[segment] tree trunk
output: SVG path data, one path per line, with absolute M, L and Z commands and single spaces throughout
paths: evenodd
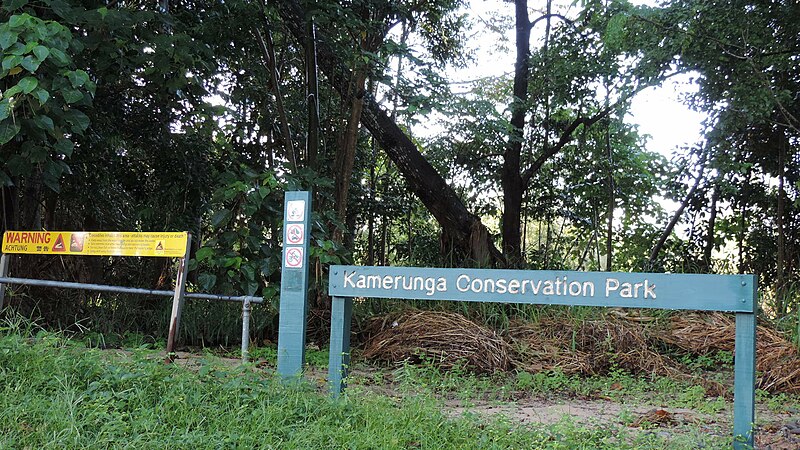
M 264 65 L 269 75 L 280 121 L 281 132 L 283 139 L 286 158 L 293 173 L 297 174 L 298 160 L 294 148 L 288 120 L 283 103 L 283 99 L 281 95 L 273 42 L 269 24 L 267 21 L 266 16 L 262 13 L 265 31 L 262 35 L 261 30 L 256 30 L 259 44 L 264 55 L 265 61 Z
M 521 155 L 528 96 L 529 68 L 530 26 L 528 11 L 527 0 L 515 0 L 516 56 L 511 113 L 511 128 L 503 159 L 502 178 L 503 200 L 502 225 L 503 252 L 509 263 L 513 266 L 519 265 L 522 261 L 521 252 L 521 211 L 524 187 L 521 172 Z
M 500 261 L 502 257 L 491 242 L 489 233 L 478 217 L 469 212 L 453 190 L 442 177 L 419 152 L 416 146 L 387 114 L 369 93 L 365 93 L 361 123 L 367 128 L 399 170 L 412 190 L 436 219 L 442 228 L 443 233 L 456 244 L 464 257 L 486 263 Z M 351 74 L 320 31 L 317 35 L 317 49 L 321 71 L 326 75 L 331 86 L 348 102 L 347 87 Z M 277 1 L 275 5 L 286 26 L 299 42 L 306 42 L 306 32 L 304 14 L 297 1 Z
M 720 188 L 718 183 L 716 183 L 712 195 L 710 207 L 710 212 L 703 256 L 703 262 L 705 266 L 705 272 L 711 273 L 711 262 L 712 254 L 715 242 L 715 225 L 717 214 L 717 205 L 720 195 Z
M 307 28 L 308 38 L 306 42 L 306 95 L 308 118 L 308 135 L 306 145 L 306 160 L 308 167 L 315 171 L 317 170 L 317 160 L 320 137 L 319 103 L 318 98 L 319 93 L 317 71 L 317 59 L 315 37 L 315 27 L 313 19 L 309 19 L 307 23 Z
M 337 218 L 342 225 L 346 222 L 349 191 L 358 140 L 359 124 L 363 109 L 363 100 L 365 92 L 366 69 L 360 69 L 354 74 L 355 78 L 351 85 L 353 92 L 350 96 L 350 114 L 344 134 L 335 157 L 334 167 L 335 187 L 334 197 L 335 201 Z M 339 243 L 343 242 L 343 230 L 334 231 L 334 240 Z
M 371 154 L 369 180 L 369 201 L 368 220 L 367 225 L 368 231 L 367 241 L 368 239 L 366 264 L 369 266 L 375 265 L 375 211 L 374 207 L 376 184 L 376 160 L 377 152 L 375 140 L 372 137 L 370 146 L 371 148 Z
M 18 226 L 16 222 L 16 216 L 17 207 L 16 209 L 18 190 L 15 186 L 2 186 L 0 189 L 0 199 L 2 202 L 2 210 L 3 214 L 2 221 L 2 232 L 13 230 L 17 230 Z
M 607 185 L 608 193 L 606 233 L 606 264 L 605 271 L 613 271 L 613 225 L 615 202 L 615 185 L 613 175 L 613 155 L 610 137 L 610 118 L 605 118 L 606 124 L 605 142 L 607 154 Z M 606 97 L 606 108 L 608 108 L 608 86 L 606 85 L 607 92 Z
M 784 194 L 785 172 L 785 136 L 782 132 L 779 138 L 778 151 L 778 183 L 776 221 L 777 225 L 777 244 L 776 267 L 775 301 L 776 313 L 777 319 L 782 317 L 786 314 L 785 295 L 785 275 L 784 271 L 785 257 L 785 228 L 784 224 L 785 204 Z

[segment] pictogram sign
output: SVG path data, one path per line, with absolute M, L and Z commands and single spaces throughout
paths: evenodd
M 284 265 L 288 268 L 301 268 L 303 265 L 303 257 L 304 251 L 303 247 L 287 247 L 285 254 L 285 260 Z
M 292 200 L 287 202 L 287 221 L 300 222 L 305 220 L 305 200 Z
M 82 252 L 84 247 L 85 233 L 72 233 L 70 240 L 70 252 L 78 253 Z
M 302 245 L 304 242 L 304 224 L 288 224 L 286 234 L 286 243 L 293 245 Z
M 55 242 L 52 247 L 52 251 L 55 252 L 65 252 L 66 250 L 65 244 L 64 242 L 63 235 L 59 234 Z

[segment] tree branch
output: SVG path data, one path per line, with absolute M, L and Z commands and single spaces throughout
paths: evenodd
M 548 146 L 545 150 L 522 174 L 523 185 L 528 186 L 533 175 L 539 171 L 546 161 L 558 153 L 573 139 L 572 134 L 579 126 L 583 125 L 589 127 L 608 115 L 613 108 L 610 106 L 605 108 L 592 117 L 582 117 L 574 120 L 561 135 L 559 142 L 552 147 Z

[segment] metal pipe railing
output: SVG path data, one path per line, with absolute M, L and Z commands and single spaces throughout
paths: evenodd
M 23 278 L 7 277 L 0 277 L 0 284 L 11 284 L 76 289 L 143 295 L 166 296 L 171 297 L 176 293 L 173 291 L 147 289 L 108 285 L 45 280 Z M 200 293 L 187 293 L 183 294 L 187 298 L 239 302 L 262 303 L 264 298 L 252 296 L 231 296 Z

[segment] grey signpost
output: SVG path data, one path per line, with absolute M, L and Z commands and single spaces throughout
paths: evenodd
M 757 284 L 754 275 L 714 275 L 511 270 L 388 267 L 332 266 L 330 270 L 329 293 L 332 298 L 331 335 L 329 362 L 329 384 L 332 395 L 338 396 L 345 386 L 350 352 L 349 337 L 353 298 L 382 298 L 567 305 L 719 311 L 736 313 L 733 448 L 752 448 L 754 426 Z
M 278 374 L 285 380 L 297 379 L 302 373 L 305 359 L 305 346 L 308 280 L 308 256 L 310 235 L 311 194 L 307 191 L 285 192 L 284 209 L 283 260 L 281 282 L 279 317 L 278 360 Z

